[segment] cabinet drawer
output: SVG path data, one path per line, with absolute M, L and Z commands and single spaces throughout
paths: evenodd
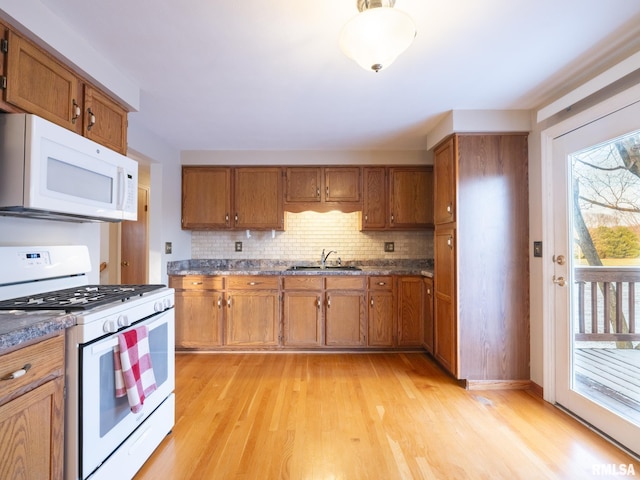
M 179 290 L 183 289 L 186 290 L 223 290 L 223 277 L 199 275 L 188 275 L 186 276 L 169 276 L 169 286 Z
M 392 290 L 393 286 L 393 276 L 372 276 L 368 278 L 368 290 Z
M 263 290 L 279 289 L 279 276 L 238 276 L 227 278 L 227 289 L 230 290 L 236 289 Z
M 64 375 L 64 333 L 57 336 L 0 356 L 0 405 L 40 385 L 57 377 Z M 4 380 L 7 376 L 24 368 L 28 363 L 30 367 L 25 374 L 17 378 Z
M 326 289 L 337 290 L 364 290 L 365 284 L 365 277 L 361 276 L 331 276 L 329 277 L 325 277 L 326 281 Z
M 322 290 L 322 277 L 318 276 L 285 276 L 283 280 L 284 282 L 284 290 Z

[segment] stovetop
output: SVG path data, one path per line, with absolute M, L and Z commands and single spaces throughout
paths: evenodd
M 59 290 L 0 301 L 0 310 L 63 310 L 68 312 L 89 310 L 95 307 L 117 302 L 123 302 L 132 297 L 144 295 L 146 293 L 165 287 L 165 285 L 157 284 L 145 284 L 143 285 L 88 285 Z

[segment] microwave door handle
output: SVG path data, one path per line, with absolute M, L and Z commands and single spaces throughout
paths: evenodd
M 118 167 L 118 203 L 117 208 L 121 209 L 124 208 L 125 197 L 126 193 L 126 189 L 125 180 L 126 178 L 124 169 L 122 167 Z

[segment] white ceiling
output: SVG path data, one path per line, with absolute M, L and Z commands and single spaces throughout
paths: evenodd
M 140 112 L 130 114 L 131 121 L 143 126 L 180 150 L 301 150 L 424 149 L 427 132 L 451 109 L 533 109 L 575 84 L 575 75 L 604 53 L 619 52 L 640 40 L 640 0 L 397 0 L 396 7 L 412 15 L 419 31 L 415 42 L 393 65 L 377 74 L 363 70 L 343 55 L 338 45 L 339 30 L 356 11 L 356 0 L 108 0 L 39 0 L 141 89 Z

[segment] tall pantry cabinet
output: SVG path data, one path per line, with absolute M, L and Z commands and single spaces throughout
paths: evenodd
M 469 388 L 496 383 L 505 387 L 525 385 L 529 379 L 529 272 L 528 239 L 528 167 L 527 134 L 453 134 L 435 147 L 434 154 L 434 217 L 435 227 L 434 250 L 434 308 L 435 312 L 434 355 L 441 364 L 459 379 L 465 380 Z

